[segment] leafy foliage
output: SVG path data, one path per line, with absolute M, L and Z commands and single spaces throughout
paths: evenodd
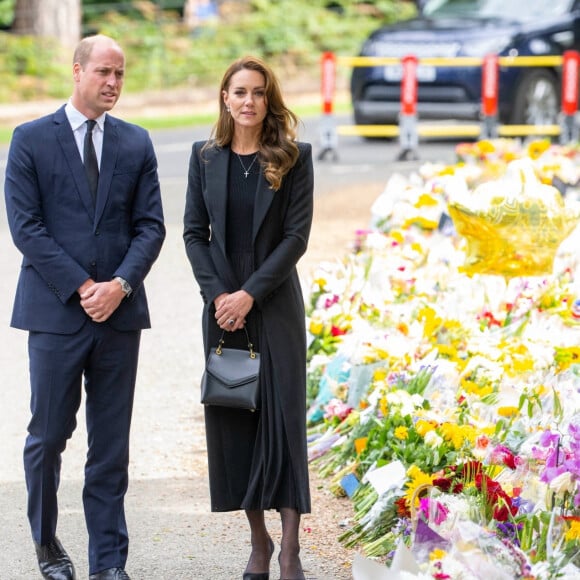
M 193 30 L 188 29 L 181 17 L 182 1 L 174 0 L 130 2 L 103 2 L 99 0 L 83 0 L 83 17 L 85 34 L 103 33 L 120 40 L 126 55 L 128 68 L 125 90 L 131 92 L 188 86 L 195 87 L 216 86 L 230 61 L 245 54 L 253 54 L 265 58 L 283 78 L 300 74 L 317 75 L 321 52 L 330 51 L 344 55 L 355 55 L 369 32 L 382 24 L 411 16 L 415 10 L 414 3 L 407 0 L 377 0 L 373 2 L 357 2 L 318 0 L 250 0 L 242 2 L 232 0 L 220 2 L 220 19 Z M 8 33 L 0 33 L 0 101 L 66 96 L 70 90 L 70 55 L 60 55 L 57 47 L 47 47 L 47 40 L 31 37 L 16 37 Z M 8 11 L 15 0 L 0 0 L 0 24 L 6 7 Z

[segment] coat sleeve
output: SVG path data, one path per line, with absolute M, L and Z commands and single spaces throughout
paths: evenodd
M 134 291 L 140 287 L 160 253 L 166 234 L 157 166 L 157 161 L 152 142 L 148 135 L 142 129 L 143 139 L 143 149 L 140 174 L 135 187 L 131 213 L 131 230 L 132 234 L 129 248 L 112 277 L 120 276 L 128 281 Z
M 210 246 L 211 242 L 211 235 L 210 218 L 203 194 L 203 177 L 201 151 L 203 143 L 199 142 L 193 145 L 189 166 L 185 208 L 184 215 L 184 231 L 183 236 L 187 255 L 195 277 L 200 287 L 204 302 L 211 303 L 217 296 L 228 291 L 228 286 L 221 278 L 212 259 Z
M 314 184 L 313 173 L 312 150 L 310 144 L 302 143 L 300 147 L 300 155 L 294 167 L 288 175 L 289 181 L 286 186 L 288 188 L 289 202 L 283 221 L 283 231 L 282 240 L 246 282 L 243 287 L 254 299 L 260 307 L 271 293 L 293 272 L 300 258 L 306 252 L 313 216 L 313 190 Z
M 12 138 L 7 162 L 5 184 L 5 197 L 8 223 L 15 246 L 23 255 L 26 262 L 32 265 L 47 285 L 64 305 L 70 298 L 90 275 L 79 263 L 68 254 L 49 232 L 44 217 L 41 191 L 36 164 L 35 144 L 39 137 L 27 126 L 16 127 Z

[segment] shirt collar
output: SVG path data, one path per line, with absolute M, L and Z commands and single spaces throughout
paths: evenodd
M 74 133 L 76 131 L 87 121 L 87 117 L 76 109 L 70 99 L 65 106 L 65 113 L 67 117 Z M 104 131 L 104 125 L 106 116 L 106 112 L 105 112 L 95 119 L 97 125 L 101 131 Z

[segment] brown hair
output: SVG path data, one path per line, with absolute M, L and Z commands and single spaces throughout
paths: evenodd
M 266 179 L 274 190 L 280 189 L 283 178 L 295 164 L 300 152 L 296 143 L 298 117 L 286 107 L 278 81 L 272 70 L 259 58 L 252 56 L 245 56 L 233 62 L 226 71 L 221 83 L 219 93 L 219 117 L 212 131 L 212 140 L 208 142 L 207 147 L 217 146 L 221 147 L 231 145 L 234 133 L 234 123 L 223 101 L 223 91 L 227 92 L 233 75 L 244 69 L 256 71 L 263 75 L 265 82 L 265 95 L 267 106 L 267 112 L 262 127 L 259 157 Z

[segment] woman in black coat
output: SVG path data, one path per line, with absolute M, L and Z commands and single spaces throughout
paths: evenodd
M 220 114 L 209 141 L 194 144 L 190 161 L 184 224 L 184 238 L 187 254 L 204 301 L 202 321 L 205 355 L 226 330 L 225 347 L 246 348 L 246 329 L 261 358 L 260 379 L 261 408 L 255 412 L 212 406 L 205 407 L 205 418 L 212 511 L 245 510 L 250 526 L 252 550 L 243 578 L 247 580 L 267 580 L 274 545 L 265 525 L 264 510 L 277 509 L 282 517 L 282 537 L 279 558 L 281 579 L 304 579 L 299 553 L 300 514 L 311 512 L 306 444 L 306 340 L 304 304 L 296 264 L 307 248 L 313 213 L 313 173 L 311 145 L 296 142 L 297 117 L 285 106 L 277 79 L 265 62 L 250 56 L 235 61 L 227 70 L 220 86 Z

